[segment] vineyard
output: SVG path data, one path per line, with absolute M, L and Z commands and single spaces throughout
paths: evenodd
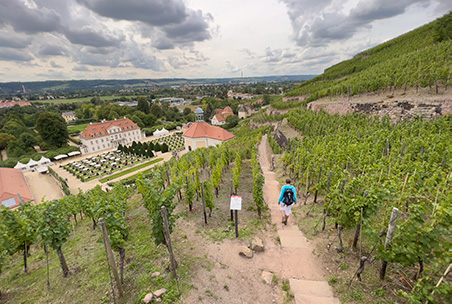
M 336 230 L 335 244 L 338 252 L 357 254 L 362 266 L 358 272 L 358 280 L 365 276 L 365 265 L 376 260 L 382 261 L 380 279 L 385 280 L 386 265 L 395 265 L 414 285 L 404 283 L 400 289 L 400 296 L 407 297 L 414 303 L 426 301 L 436 303 L 446 295 L 451 295 L 450 284 L 436 284 L 451 264 L 450 226 L 451 222 L 451 154 L 452 122 L 449 116 L 431 121 L 415 120 L 392 124 L 385 118 L 381 120 L 358 114 L 341 116 L 301 109 L 290 111 L 288 122 L 302 134 L 302 140 L 297 138 L 290 141 L 289 147 L 282 157 L 284 169 L 294 180 L 304 202 L 310 197 L 315 202 L 310 213 L 316 216 L 314 227 L 315 234 L 330 229 Z M 388 225 L 395 207 L 397 217 L 390 222 L 398 222 L 392 242 L 388 244 Z M 354 231 L 350 240 L 343 239 L 344 232 L 350 230 Z
M 195 268 L 214 270 L 207 279 L 229 293 L 229 286 L 214 275 L 215 270 L 229 268 L 216 260 L 212 262 L 207 254 L 195 255 L 206 241 L 214 244 L 237 239 L 245 243 L 258 234 L 267 234 L 276 247 L 282 247 L 275 225 L 271 225 L 269 208 L 263 193 L 265 179 L 259 162 L 258 147 L 264 137 L 273 152 L 270 163 L 278 179 L 282 180 L 289 176 L 297 190 L 299 206 L 294 209 L 293 221 L 309 236 L 324 238 L 329 244 L 312 255 L 325 254 L 343 270 L 350 266 L 343 261 L 347 258 L 356 264 L 356 270 L 346 277 L 330 276 L 329 283 L 337 286 L 342 302 L 399 303 L 450 303 L 452 291 L 450 277 L 452 261 L 452 193 L 451 189 L 452 119 L 451 115 L 429 120 L 419 117 L 394 123 L 386 116 L 382 118 L 361 114 L 331 115 L 323 111 L 315 112 L 304 108 L 303 104 L 324 96 L 353 95 L 387 89 L 431 86 L 438 94 L 450 87 L 451 51 L 451 12 L 443 18 L 355 56 L 326 70 L 324 74 L 297 87 L 288 95 L 305 95 L 307 100 L 285 102 L 276 97 L 270 109 L 265 109 L 242 121 L 233 130 L 235 138 L 219 146 L 197 149 L 151 168 L 151 164 L 163 159 L 153 159 L 155 151 L 164 153 L 181 149 L 185 143 L 180 133 L 146 142 L 134 142 L 129 146 L 120 145 L 116 151 L 66 165 L 65 169 L 84 181 L 100 178 L 100 182 L 105 183 L 124 174 L 149 166 L 147 170 L 118 182 L 96 187 L 88 191 L 70 195 L 66 181 L 56 176 L 69 194 L 60 200 L 43 202 L 37 205 L 25 203 L 13 211 L 3 206 L 0 210 L 0 303 L 142 303 L 145 296 L 158 289 L 166 289 L 158 300 L 163 303 L 182 302 L 197 286 Z M 226 276 L 246 291 L 249 282 L 245 272 Z M 197 302 L 227 302 L 208 290 L 204 290 Z M 232 195 L 242 196 L 242 209 L 239 214 L 230 210 L 229 202 Z M 290 129 L 291 136 L 284 136 L 282 128 L 273 132 L 283 124 Z M 280 279 L 273 273 L 272 285 Z M 356 290 L 368 290 L 366 297 Z M 285 298 L 283 303 L 292 303 L 293 299 Z M 267 286 L 273 294 L 275 285 Z
M 18 302 L 37 303 L 54 302 L 68 292 L 82 303 L 87 299 L 76 290 L 86 288 L 94 302 L 110 303 L 119 299 L 119 289 L 124 289 L 130 296 L 120 299 L 120 303 L 135 303 L 142 300 L 145 294 L 153 289 L 166 288 L 167 292 L 162 296 L 163 303 L 172 303 L 189 290 L 188 282 L 190 264 L 194 262 L 193 258 L 180 251 L 178 271 L 180 280 L 184 282 L 179 286 L 172 276 L 151 279 L 151 274 L 156 271 L 164 272 L 168 262 L 167 246 L 168 242 L 164 235 L 161 209 L 164 205 L 168 213 L 169 231 L 173 231 L 178 220 L 197 221 L 201 233 L 214 240 L 235 238 L 235 234 L 223 230 L 231 225 L 228 204 L 222 204 L 233 193 L 243 196 L 245 209 L 240 216 L 251 219 L 255 217 L 261 220 L 242 223 L 239 230 L 240 237 L 247 238 L 266 228 L 268 218 L 262 194 L 263 177 L 258 163 L 256 145 L 266 129 L 251 131 L 245 127 L 244 136 L 217 148 L 200 149 L 151 169 L 145 178 L 141 173 L 132 186 L 116 183 L 110 191 L 104 192 L 99 186 L 86 192 L 68 196 L 58 201 L 52 201 L 37 205 L 23 204 L 16 212 L 2 207 L 0 215 L 0 261 L 4 275 L 0 276 L 0 302 L 4 299 L 13 299 Z M 111 246 L 117 261 L 117 270 L 120 283 L 112 289 L 115 282 L 112 278 L 113 268 L 108 266 L 101 233 L 98 228 L 101 217 L 105 223 Z M 20 291 L 26 286 L 32 286 L 33 298 L 26 292 Z
M 304 103 L 326 96 L 346 95 L 351 96 L 367 92 L 372 92 L 380 90 L 413 87 L 430 87 L 434 86 L 437 94 L 440 87 L 444 91 L 450 84 L 452 41 L 450 28 L 452 13 L 449 13 L 443 17 L 433 22 L 357 55 L 352 59 L 340 63 L 325 70 L 323 74 L 302 84 L 287 94 L 289 96 L 304 95 L 309 96 Z

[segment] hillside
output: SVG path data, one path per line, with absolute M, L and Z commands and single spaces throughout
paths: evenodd
M 436 93 L 445 90 L 450 83 L 452 40 L 452 12 L 430 23 L 382 44 L 358 54 L 351 59 L 339 63 L 325 70 L 323 74 L 304 83 L 290 91 L 286 96 L 296 96 L 303 95 L 307 97 L 306 102 L 313 101 L 326 96 L 346 95 L 351 96 L 368 92 L 373 92 L 390 88 L 404 88 L 411 87 L 422 88 L 435 86 Z
M 42 92 L 55 91 L 62 92 L 82 90 L 92 90 L 96 91 L 112 89 L 130 89 L 151 88 L 168 87 L 173 86 L 221 84 L 234 83 L 245 83 L 283 81 L 301 81 L 311 79 L 315 75 L 285 75 L 281 76 L 244 77 L 230 78 L 213 78 L 191 79 L 179 78 L 157 79 L 130 79 L 126 80 L 114 79 L 80 80 L 56 80 L 29 82 L 16 82 L 0 83 L 0 95 L 7 95 L 25 91 L 28 93 L 33 92 Z

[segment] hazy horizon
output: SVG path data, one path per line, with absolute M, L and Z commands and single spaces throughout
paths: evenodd
M 437 0 L 349 0 L 345 1 L 333 0 L 312 1 L 308 0 L 251 0 L 247 1 L 169 0 L 165 1 L 147 0 L 3 0 L 0 5 L 0 82 L 63 80 L 108 79 L 219 78 L 243 77 L 260 77 L 268 75 L 319 75 L 326 68 L 385 41 L 389 40 L 434 20 L 452 9 L 452 2 Z

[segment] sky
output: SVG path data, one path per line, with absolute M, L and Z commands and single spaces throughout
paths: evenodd
M 0 0 L 0 82 L 81 79 L 181 78 L 215 78 L 284 75 L 320 74 L 327 68 L 356 54 L 432 21 L 452 10 L 452 1 L 446 0 Z

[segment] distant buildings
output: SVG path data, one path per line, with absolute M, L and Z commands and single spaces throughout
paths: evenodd
M 229 140 L 235 137 L 233 134 L 220 127 L 210 125 L 203 121 L 204 111 L 200 108 L 195 109 L 196 122 L 187 124 L 186 128 L 187 128 L 183 135 L 185 143 L 185 151 L 191 151 L 200 148 L 220 145 L 224 142 Z
M 22 201 L 24 203 L 35 200 L 22 172 L 23 171 L 19 169 L 5 168 L 0 168 L 0 199 L 1 205 L 11 209 L 15 208 L 19 206 Z
M 0 108 L 9 108 L 13 107 L 17 105 L 21 107 L 26 106 L 30 106 L 31 104 L 29 101 L 25 100 L 16 101 L 6 100 L 0 100 Z
M 238 113 L 238 117 L 242 119 L 246 118 L 252 115 L 254 112 L 253 106 L 248 104 L 249 105 L 242 105 L 239 110 Z
M 226 118 L 229 116 L 234 115 L 232 109 L 228 106 L 223 109 L 216 109 L 216 113 L 212 119 L 211 121 L 212 125 L 222 125 L 226 124 Z
M 67 123 L 77 120 L 77 118 L 75 114 L 76 113 L 72 111 L 70 112 L 64 112 L 61 114 L 63 118 L 66 122 Z
M 131 143 L 134 141 L 139 141 L 145 138 L 145 133 L 141 131 L 139 126 L 126 117 L 122 119 L 116 119 L 113 121 L 103 121 L 100 123 L 90 123 L 80 135 L 81 146 L 80 149 L 83 154 L 92 153 L 112 148 L 116 148 L 119 144 L 126 145 Z
M 120 106 L 124 106 L 137 107 L 138 103 L 138 101 L 127 102 L 123 101 L 118 101 L 113 103 L 116 104 Z
M 230 98 L 242 100 L 249 100 L 253 98 L 254 96 L 252 94 L 244 93 L 235 93 L 231 90 L 229 90 L 227 94 L 228 98 Z
M 167 98 L 159 98 L 160 102 L 168 102 L 172 104 L 174 103 L 175 104 L 184 104 L 185 102 L 184 98 L 179 98 L 169 97 Z

